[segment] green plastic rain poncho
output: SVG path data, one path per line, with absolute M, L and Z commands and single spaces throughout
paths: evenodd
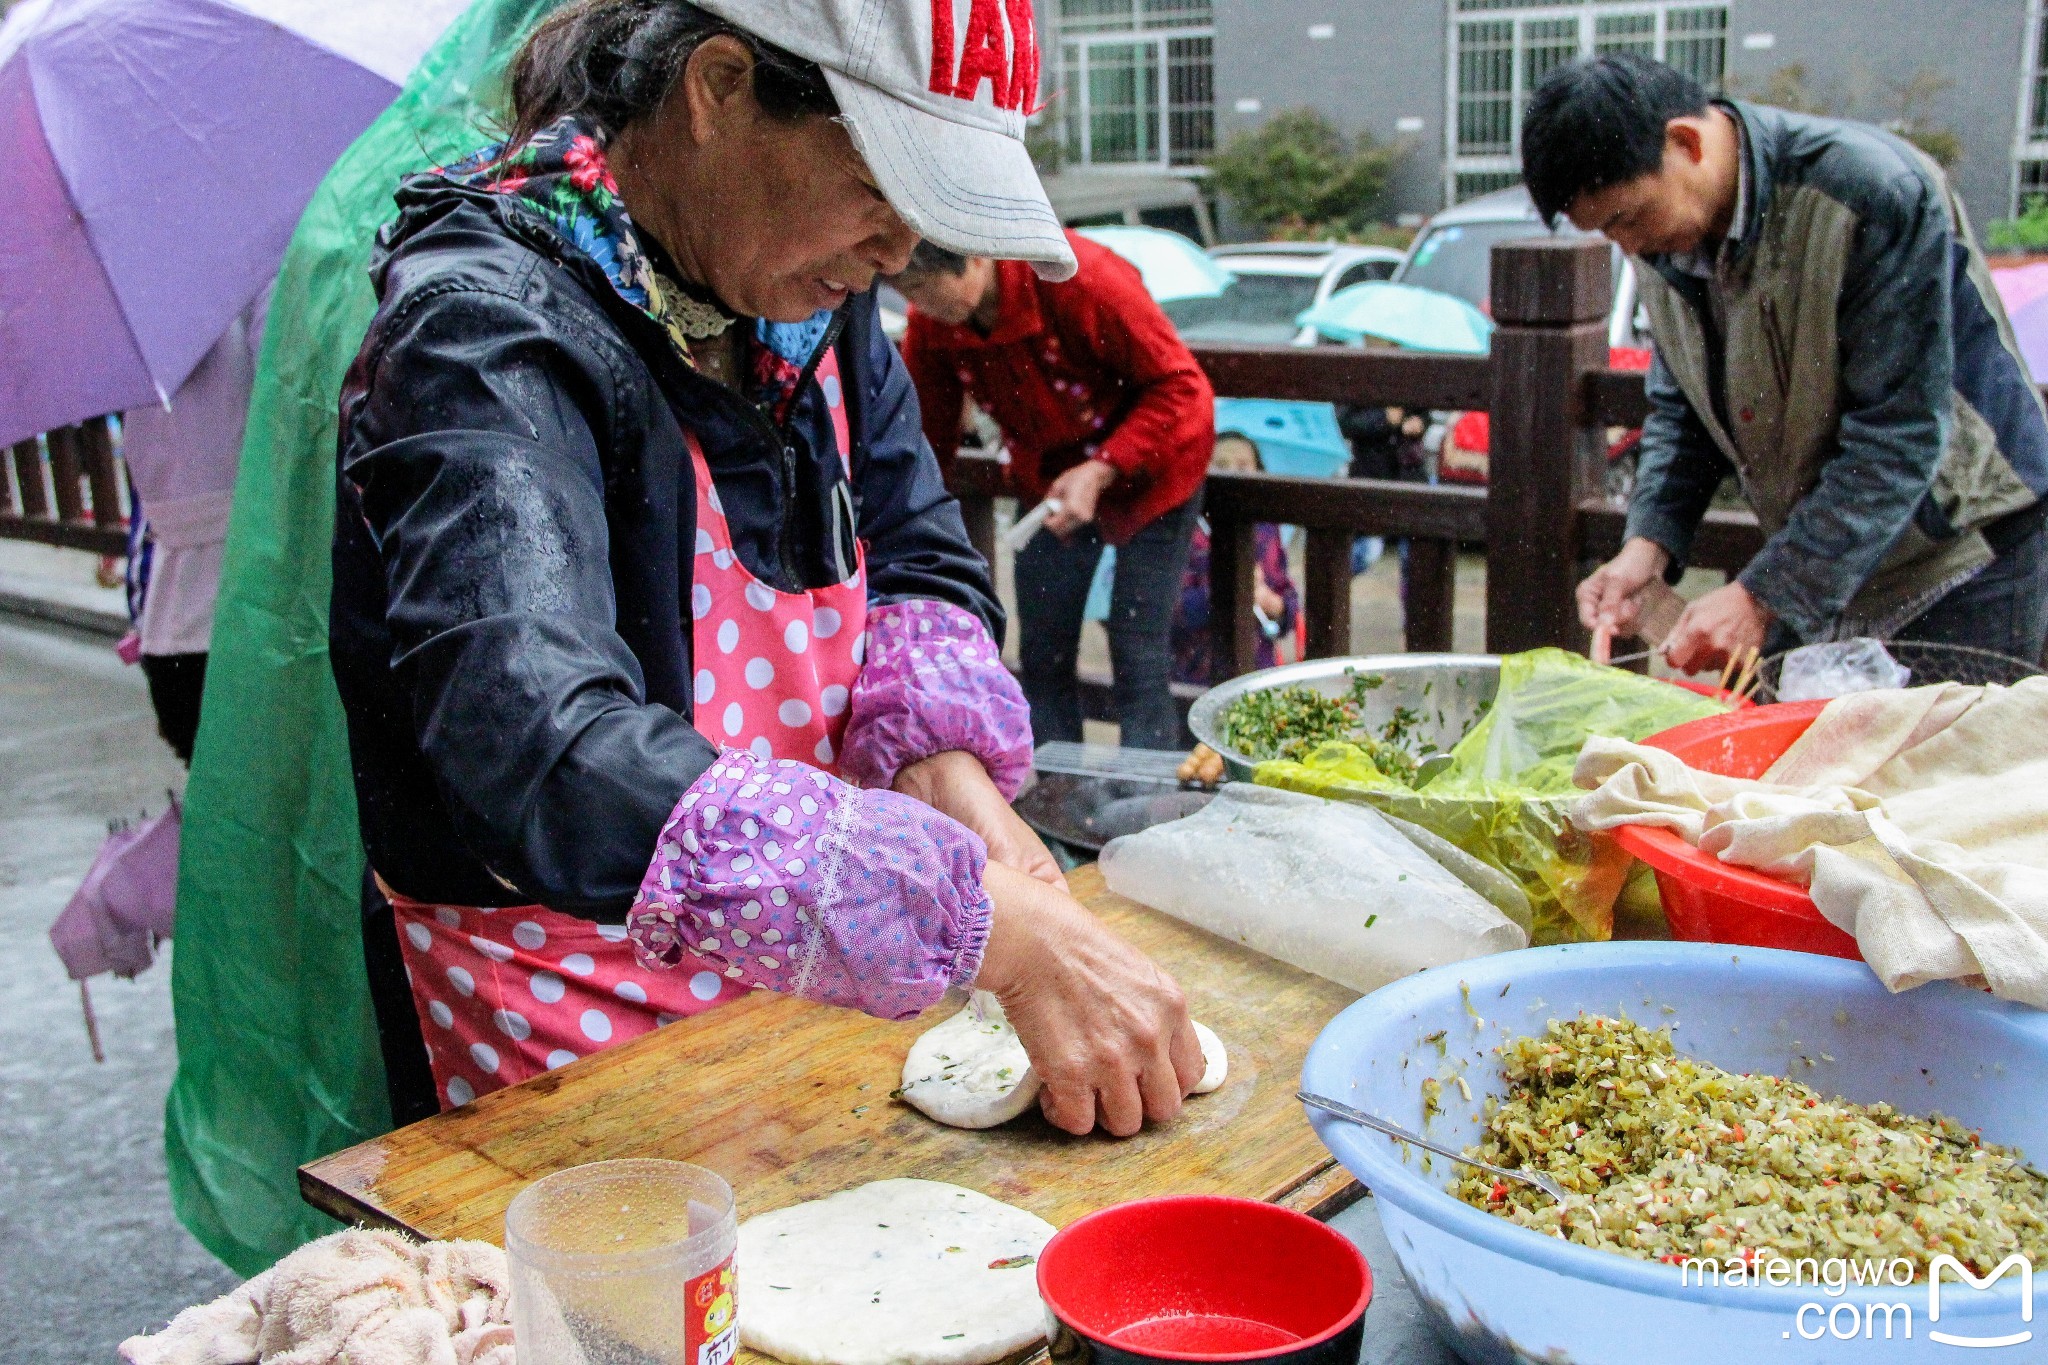
M 391 196 L 401 176 L 452 159 L 488 141 L 503 69 L 524 33 L 560 0 L 476 0 L 425 56 L 396 101 L 335 164 L 299 222 L 277 284 L 251 409 L 226 551 L 198 745 L 185 810 L 173 983 L 180 1067 L 167 1103 L 166 1142 L 173 1205 L 186 1228 L 237 1272 L 249 1276 L 336 1225 L 301 1202 L 294 1171 L 302 1163 L 387 1130 L 388 1108 L 360 950 L 362 852 L 342 713 L 327 656 L 338 389 L 376 306 L 366 271 L 375 233 L 395 212 Z
M 1587 736 L 1597 734 L 1638 740 L 1684 722 L 1723 712 L 1724 704 L 1657 680 L 1599 665 L 1557 648 L 1503 657 L 1499 688 L 1488 712 L 1453 746 L 1450 765 L 1415 789 L 1379 772 L 1365 747 L 1327 742 L 1298 762 L 1272 761 L 1256 768 L 1256 782 L 1339 799 L 1361 801 L 1420 826 L 1513 878 L 1530 900 L 1535 943 L 1610 938 L 1615 902 L 1629 873 L 1630 859 L 1608 836 L 1586 836 L 1570 823 L 1569 810 L 1583 794 L 1571 782 L 1574 764 Z

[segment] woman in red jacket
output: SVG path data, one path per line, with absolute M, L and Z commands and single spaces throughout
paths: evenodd
M 1171 695 L 1171 625 L 1213 442 L 1213 390 L 1131 264 L 1104 247 L 1069 232 L 1079 272 L 1063 283 L 1044 282 L 1027 263 L 958 256 L 925 242 L 894 282 L 913 306 L 905 351 L 928 439 L 946 468 L 957 452 L 963 396 L 972 396 L 1002 430 L 1010 453 L 1009 481 L 1024 505 L 1056 499 L 1060 507 L 1016 558 L 1016 575 L 1024 687 L 1038 741 L 1081 739 L 1081 711 L 1076 666 L 1085 602 L 1105 544 L 1118 547 L 1109 634 L 1116 710 L 1124 745 L 1179 748 L 1179 722 Z

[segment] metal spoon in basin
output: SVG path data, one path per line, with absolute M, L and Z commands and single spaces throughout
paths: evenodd
M 1296 1096 L 1304 1104 L 1458 1162 L 1481 1169 L 1500 1178 L 1528 1185 L 1547 1195 L 1562 1205 L 1568 1202 L 1567 1192 L 1551 1177 L 1526 1170 L 1502 1168 L 1470 1157 L 1456 1150 L 1422 1137 L 1400 1126 L 1325 1097 L 1301 1090 Z

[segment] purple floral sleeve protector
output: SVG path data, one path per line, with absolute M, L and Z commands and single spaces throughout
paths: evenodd
M 952 604 L 920 600 L 875 607 L 868 617 L 869 642 L 864 664 L 852 691 L 849 720 L 842 744 L 841 769 L 852 779 L 869 788 L 889 786 L 903 767 L 945 751 L 967 751 L 977 756 L 1006 800 L 1014 798 L 1031 770 L 1032 738 L 1028 704 L 980 618 Z
M 626 924 L 640 963 L 651 969 L 674 969 L 696 955 L 721 967 L 729 979 L 890 1019 L 911 1018 L 939 1000 L 948 987 L 972 984 L 986 943 L 992 904 L 981 886 L 987 848 L 968 828 L 918 802 L 890 791 L 859 789 L 794 760 L 764 760 L 745 750 L 727 749 L 682 797 L 666 824 Z

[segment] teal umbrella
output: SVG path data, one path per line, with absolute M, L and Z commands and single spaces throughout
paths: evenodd
M 1205 253 L 1199 245 L 1178 233 L 1146 227 L 1110 226 L 1079 229 L 1079 234 L 1117 253 L 1138 269 L 1148 292 L 1158 302 L 1198 298 L 1218 298 L 1236 277 Z
M 1434 290 L 1385 281 L 1369 281 L 1338 290 L 1322 303 L 1298 315 L 1296 324 L 1311 327 L 1332 340 L 1353 344 L 1370 338 L 1414 350 L 1483 356 L 1489 351 L 1493 322 L 1464 299 Z

